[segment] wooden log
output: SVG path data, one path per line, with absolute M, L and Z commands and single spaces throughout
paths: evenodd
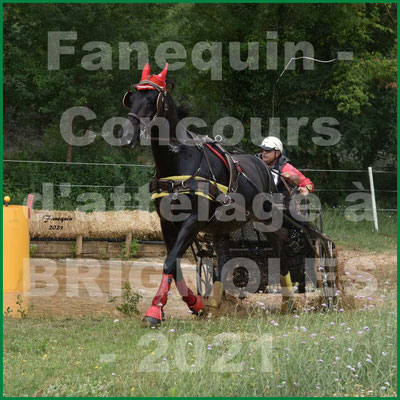
M 93 258 L 98 258 L 103 259 L 108 257 L 107 253 L 108 243 L 107 241 L 85 241 L 84 240 L 83 245 L 82 257 Z
M 166 256 L 167 250 L 166 252 L 166 248 L 164 244 L 160 245 L 161 244 L 140 244 L 139 249 L 136 256 L 139 257 L 162 257 Z
M 57 258 L 72 257 L 76 255 L 77 249 L 76 241 L 36 241 L 33 239 L 30 244 L 31 246 L 35 248 L 33 257 Z M 88 241 L 82 240 L 82 252 L 81 257 L 100 258 L 100 259 L 111 258 L 121 258 L 125 253 L 124 242 L 92 241 Z M 166 257 L 166 248 L 164 244 L 145 244 L 141 243 L 139 247 L 136 257 L 148 257 L 152 258 L 157 257 Z
M 39 241 L 31 240 L 31 247 L 34 247 L 35 249 L 33 257 L 40 257 L 38 258 L 47 257 L 52 258 L 69 257 L 74 256 L 74 242 L 68 241 Z
M 107 244 L 106 256 L 109 258 L 120 258 L 121 256 L 122 247 L 122 243 L 120 242 L 106 242 Z

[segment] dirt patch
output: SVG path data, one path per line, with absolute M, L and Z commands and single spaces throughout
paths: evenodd
M 351 251 L 350 251 L 339 251 L 339 257 L 338 255 L 339 265 L 347 272 L 354 273 L 358 272 L 365 275 L 365 273 L 370 274 L 376 279 L 380 289 L 387 288 L 393 289 L 397 287 L 397 255 L 395 252 L 385 253 Z
M 344 304 L 346 308 L 371 309 L 381 306 L 389 296 L 394 303 L 393 306 L 396 306 L 397 299 L 395 295 L 397 287 L 397 254 L 394 252 L 383 253 L 351 251 L 339 251 L 339 263 L 340 267 L 343 271 L 342 282 L 345 292 Z
M 164 260 L 154 258 L 137 261 L 123 261 L 109 260 L 105 261 L 82 259 L 53 260 L 43 259 L 35 259 L 31 267 L 32 295 L 29 301 L 34 304 L 34 313 L 41 315 L 107 315 L 120 317 L 113 304 L 108 303 L 109 294 L 115 294 L 122 281 L 129 280 L 134 290 L 143 296 L 138 307 L 142 314 L 147 310 L 159 286 Z M 385 293 L 393 291 L 397 285 L 397 255 L 393 253 L 377 253 L 338 250 L 339 267 L 344 271 L 342 281 L 346 295 L 350 301 L 346 305 L 351 306 L 363 303 L 379 305 Z M 247 317 L 251 315 L 280 312 L 282 298 L 280 293 L 273 294 L 249 294 L 243 299 L 227 295 L 219 309 L 207 308 L 204 316 L 209 318 L 225 315 L 232 315 L 240 317 Z M 167 318 L 194 318 L 181 298 L 174 285 L 172 285 L 165 310 Z M 184 277 L 189 287 L 196 293 L 196 272 L 194 263 L 187 262 L 182 265 Z M 319 302 L 314 298 L 297 295 L 299 310 L 313 307 Z M 356 289 L 361 295 L 354 295 Z

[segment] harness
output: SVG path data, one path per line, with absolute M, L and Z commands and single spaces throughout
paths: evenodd
M 183 175 L 181 176 L 174 176 L 162 178 L 153 177 L 149 187 L 150 191 L 152 194 L 151 198 L 152 200 L 169 195 L 173 192 L 173 199 L 177 198 L 179 194 L 191 194 L 204 197 L 212 201 L 216 201 L 216 199 L 220 193 L 226 194 L 228 191 L 228 187 L 219 183 L 215 184 L 213 181 L 197 176 Z
M 225 149 L 218 143 L 206 136 L 204 139 L 197 138 L 193 132 L 187 131 L 194 141 L 195 140 L 199 149 L 203 153 L 198 166 L 194 171 L 192 175 L 175 176 L 162 178 L 154 176 L 150 182 L 149 189 L 152 194 L 151 199 L 153 200 L 173 193 L 174 199 L 180 194 L 191 194 L 201 196 L 213 201 L 217 201 L 225 205 L 230 205 L 232 200 L 228 193 L 236 193 L 238 186 L 238 177 L 242 170 L 237 159 L 236 159 Z M 211 150 L 225 165 L 229 173 L 229 182 L 228 186 L 218 183 L 209 160 L 205 147 Z M 211 180 L 197 175 L 200 170 L 201 163 L 205 157 L 211 175 L 213 179 Z M 218 151 L 211 145 L 213 144 L 219 151 Z M 219 196 L 222 194 L 226 196 Z

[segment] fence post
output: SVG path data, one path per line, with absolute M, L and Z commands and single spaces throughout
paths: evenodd
M 83 237 L 82 235 L 78 235 L 76 238 L 76 245 L 75 256 L 80 257 L 82 256 L 83 248 Z
M 132 237 L 132 232 L 128 232 L 130 233 L 127 233 L 125 241 L 125 257 L 129 258 L 130 256 L 131 247 Z
M 377 213 L 375 196 L 374 183 L 373 178 L 372 167 L 368 167 L 369 180 L 370 184 L 371 199 L 372 203 L 372 207 L 374 222 L 375 230 L 379 231 Z

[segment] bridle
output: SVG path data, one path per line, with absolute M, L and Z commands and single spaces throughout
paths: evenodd
M 130 87 L 135 89 L 140 85 L 146 84 L 151 86 L 159 92 L 156 103 L 156 112 L 150 122 L 146 123 L 143 120 L 144 117 L 141 117 L 135 113 L 131 112 L 128 113 L 127 116 L 131 116 L 138 120 L 139 124 L 143 124 L 144 128 L 140 130 L 140 137 L 143 137 L 151 127 L 156 119 L 161 116 L 165 117 L 167 112 L 169 108 L 168 106 L 167 97 L 168 91 L 162 87 L 147 79 L 142 81 Z M 125 108 L 130 109 L 129 99 L 133 92 L 130 88 L 124 95 L 122 102 Z

